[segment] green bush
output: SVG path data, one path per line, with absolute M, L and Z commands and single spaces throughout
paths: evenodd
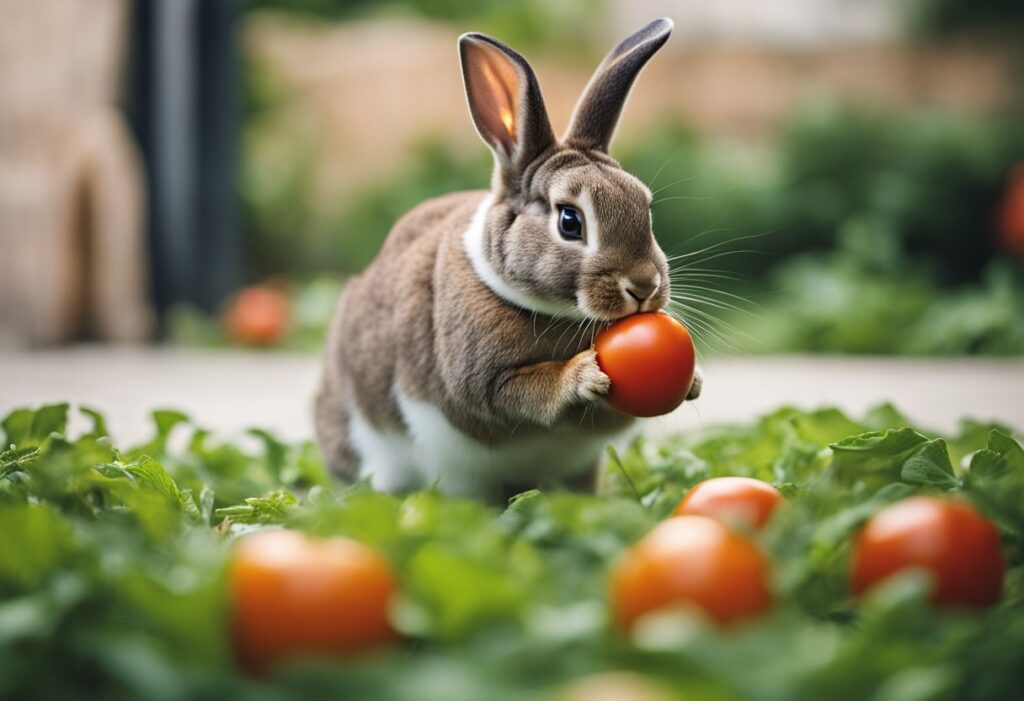
M 669 125 L 622 154 L 623 164 L 653 184 L 655 232 L 665 249 L 681 256 L 674 284 L 686 298 L 677 308 L 707 350 L 714 352 L 822 352 L 928 354 L 1024 354 L 1024 266 L 996 247 L 995 216 L 1011 165 L 1024 158 L 1024 133 L 1008 120 L 977 121 L 927 115 L 904 118 L 830 109 L 805 113 L 785 128 L 773 158 L 736 162 L 732 168 L 681 128 Z
M 727 256 L 716 260 L 716 266 L 763 279 L 791 255 L 834 250 L 850 228 L 883 233 L 888 239 L 875 254 L 891 257 L 894 264 L 906 256 L 931 269 L 941 284 L 978 280 L 989 261 L 996 255 L 993 215 L 1011 165 L 1024 158 L 1024 132 L 1015 120 L 970 120 L 927 114 L 908 117 L 884 116 L 847 109 L 829 108 L 801 112 L 786 126 L 768 158 L 745 162 L 735 158 L 725 159 L 699 144 L 683 127 L 669 124 L 620 153 L 623 165 L 655 185 L 655 230 L 665 249 L 688 251 L 714 243 L 757 236 L 740 247 L 754 249 L 763 256 Z M 690 246 L 687 239 L 711 228 Z

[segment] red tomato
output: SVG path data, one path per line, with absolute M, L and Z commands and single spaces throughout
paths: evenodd
M 372 549 L 346 538 L 314 539 L 295 531 L 275 530 L 261 532 L 241 539 L 236 546 L 230 567 L 233 642 L 239 662 L 249 671 L 262 672 L 282 659 L 303 654 L 330 655 L 351 654 L 396 638 L 388 617 L 388 604 L 397 587 L 388 563 Z
M 656 416 L 668 413 L 681 404 L 690 389 L 695 371 L 695 350 L 687 329 L 680 323 L 664 313 L 644 313 L 633 315 L 618 321 L 598 334 L 595 342 L 598 364 L 611 380 L 611 388 L 608 398 L 610 404 L 624 413 L 644 417 Z
M 677 516 L 662 522 L 622 557 L 614 566 L 611 573 L 611 593 L 614 616 L 619 626 L 629 629 L 638 618 L 650 612 L 688 604 L 697 606 L 722 626 L 762 613 L 770 606 L 772 597 L 768 587 L 768 565 L 766 559 L 751 541 L 714 520 L 703 516 Z
M 852 569 L 852 586 L 855 593 L 861 595 L 889 576 L 912 567 L 924 568 L 933 578 L 932 602 L 939 605 L 989 606 L 1000 598 L 1004 569 L 999 532 L 993 525 L 963 501 L 919 496 L 909 498 L 884 508 L 870 519 L 855 540 Z
M 243 289 L 234 295 L 224 312 L 223 323 L 230 338 L 236 343 L 255 346 L 271 346 L 281 341 L 288 329 L 290 313 L 288 299 L 282 292 L 264 285 L 255 285 Z
M 997 214 L 997 224 L 1000 243 L 1004 249 L 1019 256 L 1024 258 L 1024 163 L 1018 163 L 1009 173 L 1006 192 L 1000 204 Z
M 674 515 L 700 515 L 707 516 L 726 523 L 738 522 L 750 528 L 760 528 L 766 521 L 776 506 L 784 500 L 782 494 L 772 486 L 760 480 L 744 477 L 720 477 L 703 481 L 694 486 L 679 503 L 674 511 Z

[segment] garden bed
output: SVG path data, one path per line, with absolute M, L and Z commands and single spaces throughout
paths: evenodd
M 832 409 L 805 412 L 783 407 L 752 422 L 639 441 L 607 465 L 598 496 L 546 489 L 521 494 L 502 509 L 429 491 L 398 497 L 330 481 L 310 443 L 286 443 L 263 431 L 253 432 L 256 451 L 218 440 L 176 411 L 157 412 L 152 437 L 135 447 L 113 448 L 102 415 L 85 409 L 85 430 L 68 436 L 66 404 L 16 411 L 3 421 L 5 451 L 0 457 L 0 528 L 6 535 L 0 554 L 0 696 L 11 698 L 283 698 L 468 699 L 596 698 L 599 688 L 619 685 L 621 699 L 1001 699 L 1018 697 L 1024 687 L 1024 617 L 1021 567 L 1024 538 L 1024 452 L 1005 426 L 966 420 L 945 438 L 906 427 L 909 421 L 889 404 L 854 419 Z M 402 642 L 345 661 L 302 660 L 261 681 L 242 674 L 232 660 L 225 576 L 233 539 L 241 533 L 284 525 L 319 535 L 346 535 L 376 548 L 391 560 L 402 592 L 391 611 Z M 774 483 L 787 498 L 765 530 L 751 536 L 772 561 L 774 606 L 768 613 L 723 632 L 693 610 L 655 618 L 626 636 L 609 619 L 607 575 L 620 553 L 668 514 L 688 488 L 703 478 L 744 474 Z M 1001 529 L 1008 568 L 1001 601 L 989 610 L 935 609 L 927 603 L 927 578 L 899 577 L 860 600 L 849 593 L 850 540 L 867 517 L 890 502 L 920 493 L 968 500 Z

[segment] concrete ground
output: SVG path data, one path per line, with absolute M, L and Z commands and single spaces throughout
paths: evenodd
M 198 423 L 221 434 L 233 434 L 253 425 L 272 429 L 291 439 L 311 437 L 311 399 L 319 372 L 319 358 L 301 354 L 161 348 L 122 348 L 83 346 L 64 350 L 0 353 L 0 416 L 17 406 L 63 401 L 92 406 L 106 413 L 111 431 L 118 442 L 131 443 L 147 438 L 151 429 L 147 414 L 154 408 L 177 408 L 191 415 Z M 711 359 L 705 369 L 705 395 L 666 417 L 651 420 L 647 430 L 657 432 L 690 429 L 713 423 L 743 421 L 787 403 L 804 408 L 835 405 L 856 415 L 884 399 L 893 402 L 917 424 L 942 431 L 953 431 L 960 416 L 1000 420 L 1024 432 L 1024 359 L 989 360 L 983 359 L 923 360 L 857 357 L 767 356 Z

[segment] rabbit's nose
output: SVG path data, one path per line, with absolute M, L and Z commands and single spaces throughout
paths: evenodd
M 631 277 L 626 280 L 625 290 L 628 295 L 639 302 L 643 302 L 655 293 L 661 285 L 661 276 L 659 272 L 652 277 Z

